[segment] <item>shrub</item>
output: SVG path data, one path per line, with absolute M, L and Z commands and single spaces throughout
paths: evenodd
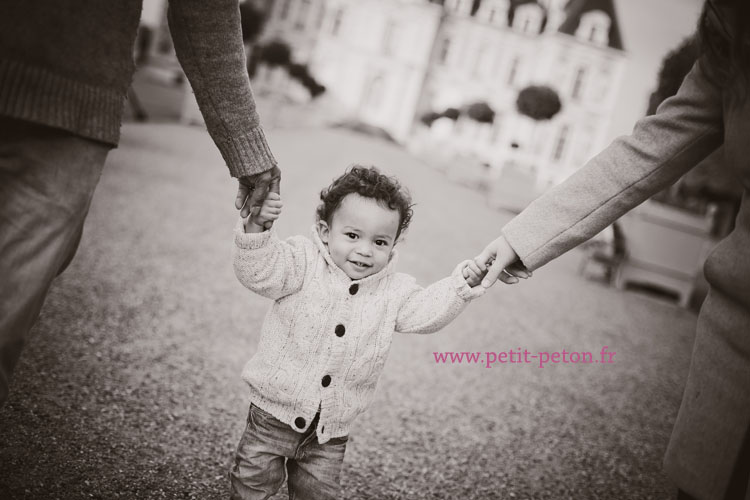
M 285 66 L 289 64 L 291 60 L 291 49 L 284 41 L 273 41 L 260 48 L 260 61 L 263 62 L 272 67 L 281 66 Z
M 560 98 L 555 90 L 547 86 L 528 86 L 520 91 L 516 103 L 518 112 L 536 121 L 548 120 L 555 116 L 562 108 Z
M 440 115 L 443 117 L 448 118 L 454 121 L 456 121 L 460 115 L 460 111 L 458 109 L 454 108 L 448 108 Z
M 489 123 L 491 124 L 494 120 L 495 113 L 493 109 L 485 102 L 477 102 L 468 106 L 467 111 L 467 116 L 472 119 L 480 123 Z
M 442 114 L 432 111 L 425 113 L 420 117 L 420 121 L 427 126 L 430 127 L 434 121 L 443 116 Z
M 262 31 L 265 23 L 265 18 L 262 12 L 250 2 L 247 1 L 239 5 L 241 20 L 242 38 L 245 43 L 250 43 L 256 40 L 259 35 Z

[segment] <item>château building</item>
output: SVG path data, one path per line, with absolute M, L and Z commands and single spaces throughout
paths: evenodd
M 414 141 L 417 136 L 458 153 L 473 155 L 488 165 L 501 168 L 511 163 L 530 169 L 542 182 L 558 182 L 581 166 L 592 155 L 604 146 L 626 60 L 613 0 L 446 0 L 439 2 L 424 0 L 276 0 L 268 5 L 268 19 L 260 44 L 278 38 L 291 45 L 294 61 L 308 64 L 312 74 L 359 120 L 383 128 L 403 144 Z M 563 109 L 549 121 L 535 122 L 517 113 L 516 102 L 519 91 L 528 85 L 546 85 L 557 91 Z M 453 108 L 462 109 L 475 102 L 486 102 L 495 113 L 492 124 L 481 124 L 462 116 L 455 122 L 445 118 L 437 120 L 427 134 L 419 119 L 423 114 Z

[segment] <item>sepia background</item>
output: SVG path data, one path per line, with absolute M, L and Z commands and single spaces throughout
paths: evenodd
M 685 40 L 693 33 L 702 4 L 701 0 L 275 0 L 241 3 L 251 82 L 269 142 L 282 170 L 284 213 L 275 226 L 282 237 L 309 232 L 320 190 L 353 163 L 372 164 L 400 178 L 416 202 L 414 220 L 399 247 L 399 269 L 426 285 L 449 274 L 457 262 L 476 255 L 524 205 L 574 172 L 673 92 L 695 59 L 695 46 Z M 169 40 L 165 0 L 145 0 L 140 36 L 133 54 L 139 66 L 129 93 L 121 146 L 110 154 L 75 260 L 53 286 L 15 375 L 12 397 L 0 412 L 0 499 L 227 498 L 229 462 L 244 427 L 249 402 L 239 372 L 256 350 L 261 323 L 270 303 L 237 284 L 230 262 L 236 181 L 230 179 L 203 123 Z M 342 478 L 343 499 L 507 499 L 670 499 L 676 492 L 660 468 L 687 375 L 697 312 L 706 290 L 700 267 L 712 245 L 731 230 L 738 199 L 731 179 L 721 177 L 717 155 L 592 240 L 535 272 L 533 279 L 511 286 L 498 284 L 437 335 L 397 335 L 372 407 L 356 421 L 349 439 Z M 499 364 L 435 363 L 435 352 L 572 351 L 597 353 L 605 346 L 616 353 L 613 364 Z

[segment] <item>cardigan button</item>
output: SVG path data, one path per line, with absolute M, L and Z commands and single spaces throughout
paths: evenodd
M 349 287 L 349 291 L 350 295 L 354 295 L 358 292 L 359 288 L 359 286 L 358 284 L 354 284 Z
M 345 329 L 344 325 L 340 324 L 338 324 L 335 328 L 335 333 L 338 337 L 342 337 L 345 333 Z
M 302 429 L 305 427 L 306 423 L 305 419 L 301 417 L 297 417 L 294 422 L 295 422 L 295 424 L 298 428 Z
M 330 375 L 325 375 L 322 379 L 322 385 L 323 387 L 327 387 L 330 385 L 331 379 Z

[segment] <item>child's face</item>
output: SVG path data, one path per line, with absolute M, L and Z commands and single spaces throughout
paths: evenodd
M 323 221 L 319 221 L 318 228 L 321 239 L 327 246 L 333 261 L 340 268 L 352 279 L 360 279 L 379 272 L 387 265 L 396 240 L 400 219 L 398 211 L 383 207 L 374 199 L 353 193 L 345 196 L 334 213 L 330 225 Z

